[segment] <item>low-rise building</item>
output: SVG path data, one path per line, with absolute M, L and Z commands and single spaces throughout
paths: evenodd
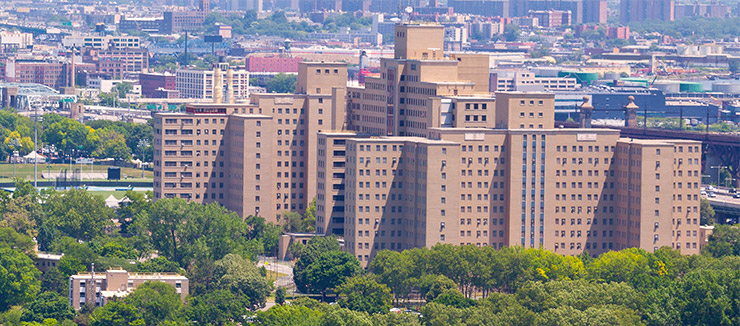
M 189 293 L 189 281 L 187 277 L 174 273 L 130 273 L 122 269 L 111 269 L 103 273 L 87 273 L 72 275 L 69 280 L 69 305 L 78 310 L 86 304 L 91 303 L 98 307 L 105 305 L 110 299 L 124 297 L 133 291 L 140 285 L 148 281 L 155 281 L 164 282 L 173 286 L 183 301 Z

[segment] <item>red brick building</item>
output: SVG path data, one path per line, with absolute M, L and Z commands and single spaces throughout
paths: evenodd
M 72 71 L 74 68 L 72 64 L 60 62 L 49 62 L 37 60 L 17 60 L 9 59 L 6 63 L 4 71 L 6 81 L 10 82 L 25 83 L 36 83 L 45 85 L 52 88 L 60 90 L 65 87 L 73 86 L 74 73 Z
M 141 73 L 139 76 L 139 82 L 141 86 L 142 95 L 147 98 L 161 98 L 166 92 L 159 91 L 160 89 L 165 90 L 176 90 L 176 74 L 166 73 Z
M 298 57 L 280 57 L 276 56 L 266 57 L 251 56 L 246 58 L 246 67 L 248 72 L 281 72 L 285 73 L 289 72 L 298 73 L 298 63 L 303 61 L 303 59 Z
M 608 27 L 607 30 L 607 38 L 612 39 L 629 39 L 630 29 L 628 26 L 621 26 L 617 27 Z

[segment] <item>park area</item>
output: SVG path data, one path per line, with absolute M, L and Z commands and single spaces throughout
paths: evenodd
M 70 164 L 37 164 L 38 174 L 38 180 L 46 180 L 45 176 L 50 174 L 55 175 L 64 170 L 73 171 L 79 169 L 81 173 L 87 175 L 91 173 L 94 175 L 99 175 L 102 173 L 107 173 L 108 165 L 95 165 L 91 167 L 89 164 L 72 164 L 70 169 Z M 144 179 L 141 178 L 142 173 L 140 169 L 121 167 L 121 181 L 147 181 L 151 182 L 153 177 L 153 172 L 148 170 L 144 171 Z M 34 164 L 16 164 L 15 171 L 15 176 L 22 179 L 33 180 L 34 172 Z M 13 164 L 5 163 L 0 165 L 0 182 L 11 182 L 14 177 Z M 95 178 L 90 181 L 104 181 L 108 178 Z
M 104 199 L 111 195 L 118 199 L 122 199 L 126 192 L 126 186 L 120 186 L 120 183 L 131 182 L 147 182 L 151 183 L 153 179 L 153 171 L 145 170 L 143 180 L 141 169 L 125 167 L 121 167 L 121 179 L 118 186 L 104 187 L 89 187 L 89 191 L 104 198 Z M 88 164 L 71 164 L 71 171 L 79 170 L 81 176 L 80 181 L 107 181 L 107 173 L 109 165 L 96 165 L 92 166 Z M 54 177 L 63 173 L 64 170 L 70 171 L 70 164 L 38 164 L 38 182 L 54 181 Z M 34 177 L 34 164 L 16 164 L 15 169 L 15 174 L 16 178 L 32 181 Z M 13 164 L 5 163 L 0 165 L 0 183 L 8 183 L 13 182 L 14 177 Z M 133 191 L 141 191 L 139 187 Z M 51 174 L 51 178 L 47 177 Z

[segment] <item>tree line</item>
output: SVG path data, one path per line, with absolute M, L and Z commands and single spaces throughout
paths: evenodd
M 586 252 L 578 256 L 564 256 L 542 249 L 507 248 L 496 250 L 489 247 L 438 245 L 431 248 L 418 248 L 398 252 L 386 250 L 379 252 L 366 270 L 360 270 L 358 261 L 348 254 L 341 260 L 338 248 L 330 238 L 315 238 L 305 246 L 298 246 L 298 259 L 294 273 L 296 285 L 306 284 L 308 291 L 336 294 L 339 304 L 334 306 L 303 299 L 256 314 L 262 324 L 327 325 L 339 315 L 347 325 L 394 325 L 398 324 L 457 325 L 730 325 L 740 323 L 740 256 L 740 227 L 718 225 L 701 255 L 686 256 L 671 248 L 662 248 L 653 253 L 634 248 L 608 252 L 593 258 Z M 394 314 L 387 311 L 393 306 L 420 306 L 416 314 Z M 334 266 L 320 272 L 322 264 Z
M 66 155 L 71 155 L 75 157 L 90 156 L 98 158 L 113 158 L 117 160 L 129 160 L 133 153 L 140 157 L 143 149 L 146 160 L 151 160 L 152 156 L 153 126 L 152 120 L 145 124 L 140 124 L 118 121 L 97 120 L 84 123 L 52 113 L 42 115 L 38 127 L 39 150 L 46 145 L 52 146 L 58 151 Z M 4 140 L 0 146 L 0 158 L 5 159 L 15 151 L 22 155 L 32 152 L 34 148 L 34 123 L 30 118 L 17 114 L 13 109 L 2 109 L 0 113 L 0 136 Z
M 505 248 L 498 251 L 488 247 L 442 245 L 400 251 L 380 251 L 365 270 L 355 256 L 342 250 L 334 236 L 312 238 L 306 245 L 295 243 L 289 248 L 296 259 L 293 276 L 297 292 L 323 299 L 289 299 L 284 287 L 275 289 L 268 271 L 255 265 L 259 255 L 276 253 L 280 233 L 301 231 L 314 214 L 310 206 L 304 217 L 287 215 L 278 226 L 256 216 L 241 218 L 217 204 L 197 204 L 178 199 L 163 199 L 153 202 L 151 193 L 127 192 L 128 202 L 115 210 L 106 206 L 103 199 L 83 189 L 63 191 L 43 190 L 39 193 L 27 182 L 18 182 L 15 193 L 0 193 L 0 325 L 183 325 L 195 322 L 210 325 L 231 325 L 255 322 L 270 325 L 630 325 L 731 325 L 740 321 L 740 228 L 718 225 L 701 255 L 685 256 L 667 247 L 652 253 L 637 248 L 608 252 L 593 258 L 586 252 L 578 256 L 563 256 L 543 249 Z M 68 276 L 88 271 L 93 262 L 99 271 L 119 266 L 131 272 L 177 272 L 190 279 L 190 296 L 182 303 L 171 285 L 161 283 L 141 285 L 128 296 L 102 307 L 86 306 L 75 312 L 67 306 Z M 64 254 L 57 266 L 42 275 L 33 263 L 36 244 L 41 250 Z M 273 292 L 278 305 L 260 313 Z M 401 313 L 390 312 L 391 307 L 401 307 Z
M 278 237 L 285 226 L 266 223 L 263 218 L 251 216 L 244 220 L 216 203 L 204 205 L 186 202 L 181 199 L 164 199 L 153 202 L 151 193 L 127 192 L 128 202 L 116 209 L 107 207 L 102 197 L 79 188 L 65 191 L 44 190 L 37 192 L 30 183 L 19 181 L 15 193 L 0 193 L 0 320 L 1 325 L 29 325 L 53 323 L 91 325 L 181 325 L 187 321 L 197 321 L 202 324 L 221 325 L 240 320 L 251 311 L 263 306 L 273 287 L 265 269 L 256 267 L 257 256 L 277 251 Z M 165 284 L 153 284 L 136 290 L 124 300 L 96 309 L 90 306 L 83 307 L 79 312 L 69 312 L 67 296 L 68 276 L 88 271 L 94 262 L 97 271 L 120 267 L 132 272 L 177 272 L 190 279 L 190 295 L 185 303 L 171 299 L 174 288 Z M 35 244 L 40 250 L 64 254 L 58 264 L 42 275 L 34 265 Z

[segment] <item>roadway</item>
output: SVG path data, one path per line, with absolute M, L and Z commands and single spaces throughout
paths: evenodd
M 733 198 L 733 194 L 729 193 L 729 188 L 721 187 L 714 191 L 715 197 L 710 197 L 707 195 L 702 195 L 702 197 L 708 199 L 709 202 L 714 210 L 718 213 L 722 213 L 723 215 L 732 216 L 736 218 L 740 218 L 740 198 Z

